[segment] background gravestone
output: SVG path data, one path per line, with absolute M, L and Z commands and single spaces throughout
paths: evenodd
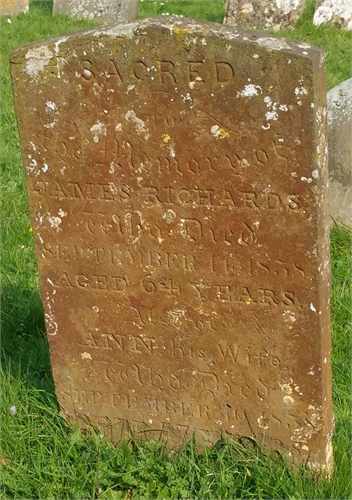
M 23 12 L 27 12 L 29 9 L 29 0 L 0 0 L 0 15 L 8 15 L 10 16 L 19 14 Z
M 352 77 L 336 86 L 328 92 L 327 100 L 328 104 L 328 133 L 329 155 L 329 190 L 330 212 L 331 216 L 342 221 L 346 224 L 352 227 L 352 165 L 351 161 L 352 131 Z
M 283 27 L 287 27 L 292 26 L 296 23 L 303 12 L 305 4 L 305 0 L 255 0 L 251 1 L 247 0 L 226 0 L 224 24 L 244 26 L 256 29 L 271 29 L 278 30 Z
M 23 47 L 11 55 L 13 84 L 32 219 L 56 393 L 64 416 L 99 422 L 115 441 L 119 438 L 124 419 L 136 431 L 161 429 L 165 437 L 177 443 L 195 434 L 198 439 L 214 443 L 223 431 L 235 436 L 252 434 L 274 448 L 287 451 L 292 461 L 307 461 L 312 468 L 332 469 L 332 429 L 329 296 L 330 289 L 326 151 L 326 101 L 324 57 L 319 49 L 269 36 L 191 20 L 156 18 L 118 26 L 89 30 Z
M 96 19 L 97 21 L 114 22 L 121 22 L 130 21 L 136 18 L 138 7 L 138 0 L 54 0 L 53 5 L 53 14 L 64 13 L 74 16 L 87 19 Z
M 328 24 L 337 27 L 344 28 L 350 30 L 352 29 L 352 4 L 351 0 L 317 0 L 316 5 L 313 21 L 315 25 Z

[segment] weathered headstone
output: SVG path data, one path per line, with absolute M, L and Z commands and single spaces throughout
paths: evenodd
M 0 16 L 7 15 L 11 16 L 26 12 L 29 10 L 29 0 L 0 0 Z
M 313 21 L 315 25 L 320 25 L 325 24 L 330 25 L 341 28 L 352 30 L 352 4 L 351 0 L 317 0 L 316 5 Z
M 328 123 L 329 166 L 329 190 L 330 212 L 332 217 L 352 227 L 352 158 L 351 154 L 352 142 L 352 77 L 330 90 L 327 97 Z
M 226 0 L 225 9 L 224 23 L 230 25 L 235 25 L 248 27 L 256 29 L 268 29 L 279 30 L 280 28 L 294 26 L 303 12 L 305 5 L 305 0 Z
M 138 0 L 54 0 L 53 5 L 53 14 L 64 13 L 81 18 L 107 22 L 120 22 L 131 21 L 135 19 L 137 15 L 138 5 Z
M 214 442 L 223 430 L 234 435 L 253 434 L 270 446 L 288 450 L 292 460 L 308 460 L 312 467 L 330 468 L 332 463 L 332 428 L 329 308 L 329 249 L 326 195 L 326 102 L 324 57 L 319 49 L 265 35 L 198 21 L 158 18 L 113 27 L 90 30 L 28 46 L 14 52 L 11 57 L 14 92 L 35 238 L 42 294 L 57 397 L 64 415 L 105 423 L 117 440 L 125 418 L 134 430 L 163 429 L 163 435 L 176 443 L 196 432 L 196 438 Z

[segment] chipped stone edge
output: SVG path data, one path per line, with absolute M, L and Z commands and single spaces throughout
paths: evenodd
M 31 57 L 39 62 L 41 51 L 44 51 L 44 59 L 50 60 L 48 51 L 50 46 L 53 51 L 50 57 L 53 57 L 60 52 L 60 44 L 64 44 L 74 39 L 82 39 L 92 36 L 98 38 L 105 36 L 119 38 L 131 38 L 136 35 L 144 35 L 143 30 L 151 28 L 157 28 L 169 30 L 170 34 L 197 36 L 219 36 L 230 41 L 236 40 L 258 45 L 272 51 L 286 51 L 288 50 L 297 51 L 297 55 L 307 56 L 322 50 L 318 47 L 274 35 L 244 29 L 232 26 L 196 20 L 191 18 L 181 18 L 174 16 L 160 16 L 158 17 L 150 18 L 95 28 L 91 28 L 66 35 L 39 41 L 19 48 L 10 54 L 10 62 L 15 63 L 19 63 L 23 57 L 29 58 L 29 54 L 31 50 Z
M 332 443 L 332 437 L 334 430 L 334 418 L 332 404 L 331 340 L 330 296 L 331 290 L 330 245 L 328 188 L 329 183 L 328 172 L 328 149 L 327 126 L 327 98 L 325 74 L 326 57 L 323 52 L 318 61 L 313 62 L 312 71 L 313 76 L 312 80 L 315 91 L 314 102 L 315 106 L 314 143 L 316 153 L 312 159 L 312 169 L 319 170 L 319 198 L 317 202 L 322 206 L 318 212 L 317 229 L 317 240 L 321 242 L 317 249 L 320 274 L 317 279 L 319 292 L 318 303 L 314 314 L 318 314 L 318 322 L 320 334 L 319 342 L 320 346 L 321 379 L 322 389 L 320 394 L 321 414 L 321 433 L 327 437 L 325 447 L 317 457 L 311 457 L 307 464 L 312 470 L 330 477 L 333 471 L 334 463 Z

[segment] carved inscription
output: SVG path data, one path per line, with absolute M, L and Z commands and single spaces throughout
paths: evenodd
M 324 112 L 322 60 L 319 51 L 261 34 L 243 35 L 224 27 L 176 19 L 146 19 L 122 26 L 103 27 L 19 50 L 13 61 L 15 95 L 44 306 L 56 389 L 63 414 L 101 423 L 118 439 L 120 420 L 128 420 L 134 433 L 157 427 L 177 442 L 194 434 L 213 441 L 224 431 L 237 435 L 254 435 L 269 443 L 318 462 L 327 450 L 325 435 L 319 457 L 312 459 L 321 424 L 326 429 L 328 390 L 329 345 L 322 333 L 328 324 L 328 249 L 323 216 L 326 180 L 324 161 Z
M 124 268 L 134 266 L 142 268 L 185 271 L 195 275 L 199 272 L 204 271 L 218 275 L 232 276 L 240 269 L 254 277 L 276 277 L 285 280 L 309 280 L 304 264 L 280 260 L 268 261 L 265 256 L 257 258 L 247 258 L 245 262 L 239 261 L 238 256 L 227 256 L 222 258 L 215 254 L 209 253 L 206 259 L 201 259 L 196 255 L 181 253 L 159 251 L 147 251 L 143 249 L 129 250 L 122 250 L 117 244 L 113 248 L 105 247 L 53 244 L 42 244 L 42 258 L 56 261 L 62 261 L 68 263 L 90 263 L 105 265 L 112 264 L 116 267 Z
M 257 212 L 261 210 L 286 210 L 294 212 L 302 212 L 300 196 L 296 194 L 280 195 L 274 192 L 238 191 L 234 189 L 218 190 L 193 187 L 185 187 L 175 188 L 171 186 L 160 187 L 150 186 L 144 186 L 135 191 L 133 197 L 138 200 L 155 205 L 173 205 L 199 207 L 208 207 L 213 206 L 231 209 L 235 208 Z M 128 186 L 117 187 L 114 182 L 104 183 L 84 183 L 61 181 L 57 181 L 50 185 L 48 181 L 36 180 L 33 189 L 40 195 L 46 195 L 53 198 L 62 199 L 91 200 L 114 202 L 126 202 L 131 199 L 131 193 L 132 189 Z
M 120 292 L 125 292 L 129 289 L 137 288 L 143 291 L 148 295 L 158 296 L 162 295 L 175 296 L 181 295 L 184 292 L 191 292 L 190 295 L 202 301 L 217 301 L 222 303 L 244 305 L 259 305 L 277 307 L 283 307 L 294 306 L 303 307 L 294 290 L 285 290 L 278 288 L 274 290 L 269 288 L 256 288 L 250 285 L 246 286 L 243 284 L 236 285 L 196 282 L 190 282 L 182 284 L 171 277 L 166 277 L 155 279 L 150 275 L 146 275 L 138 282 L 133 282 L 126 276 L 117 276 L 111 275 L 83 273 L 79 274 L 73 274 L 66 272 L 62 272 L 57 279 L 51 276 L 50 281 L 55 286 L 66 289 L 77 289 L 89 291 Z
M 190 341 L 183 341 L 172 339 L 168 339 L 168 352 L 174 359 L 209 359 L 213 351 L 230 366 L 237 366 L 273 367 L 287 372 L 288 368 L 283 367 L 279 357 L 269 353 L 265 348 L 255 351 L 248 347 L 244 348 L 238 343 L 230 343 L 226 341 L 222 341 L 213 343 L 208 341 L 207 348 L 198 348 Z M 142 333 L 138 335 L 130 335 L 113 332 L 98 331 L 88 330 L 82 338 L 79 344 L 80 345 L 100 350 L 112 350 L 122 351 L 127 354 L 150 355 L 158 355 L 159 346 L 156 337 L 150 337 Z M 171 323 L 166 318 L 162 318 L 159 324 L 170 327 Z M 212 326 L 208 333 L 216 331 Z M 154 326 L 159 323 L 153 321 Z
M 126 52 L 124 57 L 129 59 L 130 65 L 128 69 L 122 61 L 122 56 L 118 59 L 107 59 L 103 61 L 99 61 L 92 58 L 83 60 L 81 63 L 80 73 L 83 81 L 91 84 L 98 79 L 101 84 L 109 84 L 113 83 L 118 87 L 127 81 L 130 83 L 132 78 L 132 82 L 145 81 L 149 80 L 155 87 L 166 88 L 173 87 L 185 79 L 190 84 L 194 83 L 194 86 L 203 86 L 210 83 L 219 87 L 225 85 L 236 85 L 235 69 L 231 62 L 222 60 L 216 61 L 212 64 L 206 63 L 204 59 L 200 60 L 184 60 L 182 66 L 170 60 L 159 60 L 147 61 L 140 59 L 133 59 Z
M 166 399 L 151 397 L 150 398 L 144 397 L 138 398 L 133 395 L 131 395 L 94 390 L 74 390 L 64 392 L 64 397 L 79 405 L 84 403 L 99 407 L 106 405 L 126 410 L 143 411 L 147 410 L 158 415 L 168 416 L 170 419 L 174 417 L 191 417 L 195 418 L 199 417 L 214 422 L 220 418 L 229 421 L 237 420 L 241 421 L 245 421 L 245 413 L 243 410 L 230 407 L 226 407 L 219 413 L 215 413 L 211 406 L 204 404 L 200 404 L 170 399 Z
M 97 290 L 121 292 L 127 291 L 128 285 L 128 280 L 124 277 L 100 274 L 92 274 L 84 273 L 73 275 L 63 272 L 58 279 L 57 282 L 53 282 L 55 286 L 62 288 L 70 289 L 74 288 L 90 290 Z

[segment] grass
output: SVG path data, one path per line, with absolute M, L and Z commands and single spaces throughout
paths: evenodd
M 1 430 L 1 499 L 43 498 L 91 499 L 166 498 L 216 498 L 351 499 L 351 252 L 352 232 L 336 224 L 331 233 L 333 289 L 332 297 L 333 373 L 333 397 L 336 426 L 334 437 L 335 469 L 331 482 L 304 469 L 294 471 L 277 455 L 262 448 L 248 437 L 237 443 L 222 439 L 208 452 L 197 451 L 191 441 L 179 450 L 171 450 L 155 440 L 138 443 L 134 438 L 113 448 L 99 432 L 90 427 L 84 434 L 59 416 L 52 379 L 38 281 L 22 165 L 9 77 L 8 54 L 17 47 L 36 40 L 89 27 L 93 22 L 76 20 L 63 15 L 50 17 L 51 2 L 32 3 L 28 14 L 1 20 L 1 165 L 2 303 Z M 314 27 L 311 21 L 314 5 L 309 1 L 304 15 L 295 29 L 282 31 L 278 34 L 306 41 L 324 47 L 327 52 L 327 79 L 329 88 L 351 76 L 351 34 L 331 28 Z M 223 17 L 223 2 L 219 0 L 139 1 L 139 17 L 170 13 L 221 22 Z M 16 414 L 11 414 L 9 408 L 16 406 Z
M 205 19 L 212 22 L 222 23 L 224 15 L 224 0 L 165 0 L 161 1 L 149 0 L 139 0 L 139 17 L 148 17 L 160 15 L 176 15 L 186 17 Z

